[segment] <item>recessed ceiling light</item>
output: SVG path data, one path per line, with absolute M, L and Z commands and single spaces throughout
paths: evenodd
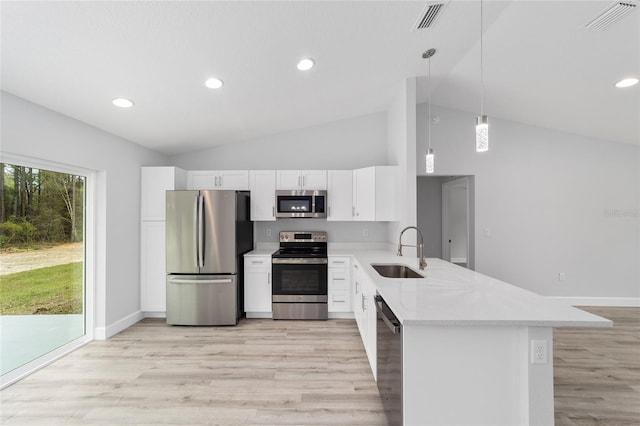
M 134 102 L 132 100 L 125 98 L 114 98 L 112 101 L 113 105 L 114 105 L 121 108 L 129 108 L 133 106 L 134 106 Z
M 297 67 L 298 70 L 305 71 L 310 70 L 314 65 L 314 60 L 310 58 L 304 58 L 298 62 Z
M 217 78 L 213 77 L 208 79 L 207 79 L 205 83 L 205 86 L 212 89 L 216 89 L 221 88 L 224 84 L 222 80 L 221 80 Z
M 639 78 L 626 78 L 616 83 L 615 86 L 619 88 L 623 88 L 630 87 L 635 85 L 639 82 Z

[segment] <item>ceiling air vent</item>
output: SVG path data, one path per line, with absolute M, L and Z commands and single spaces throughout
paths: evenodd
M 447 2 L 431 2 L 427 3 L 421 14 L 419 15 L 418 19 L 412 28 L 412 31 L 423 29 L 431 28 L 442 14 L 443 11 L 446 6 Z
M 611 25 L 636 8 L 636 4 L 628 1 L 624 2 L 616 2 L 592 20 L 586 25 L 586 28 L 601 31 L 606 29 Z

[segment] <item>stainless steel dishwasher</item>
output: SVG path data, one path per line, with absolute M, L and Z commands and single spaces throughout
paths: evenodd
M 376 295 L 377 323 L 377 384 L 387 419 L 389 425 L 398 426 L 403 425 L 402 400 L 402 326 L 400 322 L 380 295 Z

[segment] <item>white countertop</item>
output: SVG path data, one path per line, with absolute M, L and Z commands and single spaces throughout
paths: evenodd
M 399 257 L 387 251 L 358 251 L 351 253 L 362 266 L 361 270 L 367 275 L 374 284 L 378 293 L 382 296 L 403 325 L 479 325 L 563 327 L 612 327 L 612 322 L 603 318 L 493 278 L 436 258 L 427 259 L 428 267 L 423 271 L 418 270 L 418 260 L 406 257 Z M 395 279 L 382 277 L 369 265 L 372 263 L 393 263 L 407 265 L 424 275 L 424 279 Z
M 365 273 L 403 325 L 517 326 L 566 327 L 609 327 L 613 325 L 611 321 L 496 279 L 436 258 L 427 259 L 428 267 L 423 271 L 419 271 L 417 258 L 399 257 L 389 250 L 369 249 L 362 247 L 329 247 L 329 256 L 352 256 L 362 265 L 361 273 Z M 372 263 L 406 264 L 426 277 L 421 279 L 395 279 L 382 277 L 371 267 Z M 277 244 L 261 244 L 244 256 L 270 256 L 277 248 Z

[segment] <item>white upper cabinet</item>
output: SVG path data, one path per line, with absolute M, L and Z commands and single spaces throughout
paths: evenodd
M 183 170 L 176 167 L 141 167 L 141 220 L 146 221 L 164 221 L 166 212 L 166 190 L 186 189 L 187 173 Z
M 194 190 L 249 190 L 249 170 L 223 170 L 219 171 L 211 170 L 205 171 L 188 171 L 188 182 L 187 189 Z
M 327 190 L 327 174 L 326 170 L 278 170 L 276 174 L 276 186 L 278 190 Z
M 353 221 L 353 172 L 350 170 L 329 170 L 327 173 L 327 204 L 328 208 L 327 221 Z
M 398 166 L 376 166 L 353 170 L 353 220 L 360 221 L 392 221 L 397 220 L 397 214 L 396 210 L 397 202 L 397 184 Z
M 251 201 L 251 220 L 256 221 L 276 221 L 275 210 L 276 171 L 272 170 L 253 170 L 249 172 L 250 179 Z

